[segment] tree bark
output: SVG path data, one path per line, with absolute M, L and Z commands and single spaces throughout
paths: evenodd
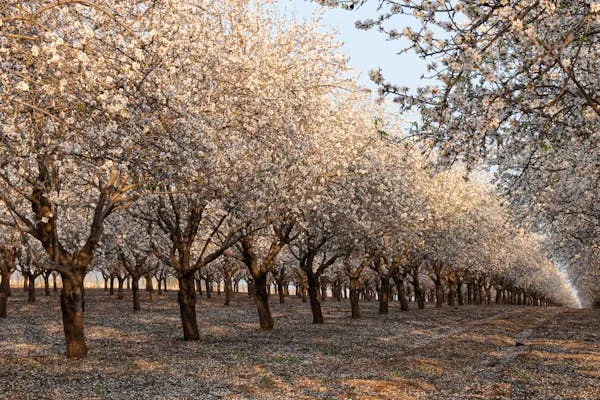
M 285 303 L 285 295 L 284 291 L 283 284 L 282 280 L 278 280 L 277 283 L 277 289 L 279 297 L 279 301 L 281 305 L 282 304 Z
M 413 283 L 415 299 L 416 299 L 417 303 L 419 309 L 424 309 L 425 307 L 425 295 L 424 290 L 420 287 L 420 283 L 418 277 L 418 272 L 417 274 L 413 274 Z
M 225 306 L 229 306 L 231 302 L 233 295 L 232 273 L 231 271 L 225 271 L 224 274 L 224 278 L 225 282 L 224 283 L 225 299 L 224 304 Z
M 82 358 L 87 356 L 87 347 L 84 334 L 84 320 L 83 315 L 85 306 L 84 299 L 83 277 L 79 272 L 74 272 L 68 275 L 62 275 L 63 286 L 60 297 L 64 331 L 66 343 L 66 354 L 68 358 Z
M 355 319 L 360 318 L 359 299 L 360 290 L 359 285 L 359 281 L 358 277 L 350 277 L 350 291 L 351 313 L 351 318 Z
M 259 316 L 260 329 L 267 331 L 273 329 L 274 324 L 270 310 L 268 298 L 267 283 L 267 273 L 263 273 L 258 276 L 253 276 L 254 286 L 254 300 Z
M 36 302 L 35 283 L 35 277 L 31 276 L 28 279 L 28 303 L 31 304 Z
M 198 329 L 196 312 L 195 308 L 196 304 L 196 297 L 194 277 L 192 273 L 188 275 L 181 275 L 178 280 L 179 284 L 178 299 L 184 334 L 184 341 L 192 341 L 200 339 L 199 329 Z
M 50 275 L 46 273 L 42 274 L 44 282 L 44 292 L 45 296 L 50 296 L 50 292 L 49 277 Z
M 386 276 L 387 277 L 380 276 L 380 281 L 379 304 L 379 314 L 387 315 L 389 312 L 389 304 L 390 282 L 390 278 Z
M 118 278 L 118 291 L 117 298 L 120 300 L 124 299 L 124 292 L 123 288 L 124 284 L 124 279 Z
M 140 311 L 141 309 L 139 294 L 139 277 L 132 277 L 131 286 L 132 290 L 133 304 L 133 310 L 136 311 Z
M 456 289 L 458 305 L 461 306 L 465 305 L 464 304 L 463 288 L 463 284 L 462 280 L 458 280 Z
M 154 299 L 154 289 L 152 280 L 152 276 L 149 272 L 145 277 L 145 284 L 146 282 L 145 290 L 148 292 L 149 296 L 149 300 L 151 303 Z
M 456 287 L 456 283 L 454 279 L 449 279 L 448 282 L 448 305 L 452 307 L 456 306 L 456 294 L 457 290 Z
M 208 299 L 212 298 L 212 280 L 207 277 L 205 280 L 206 298 Z
M 109 295 L 114 295 L 114 281 L 115 277 L 114 276 L 109 278 Z
M 7 318 L 7 304 L 9 292 L 10 273 L 3 272 L 2 275 L 0 285 L 0 318 Z
M 308 271 L 307 274 L 308 289 L 308 293 L 310 300 L 311 310 L 313 318 L 313 323 L 318 324 L 323 324 L 324 322 L 321 306 L 319 299 L 320 291 L 320 287 L 319 278 L 312 271 Z
M 407 295 L 405 286 L 404 285 L 404 280 L 399 278 L 394 278 L 394 281 L 398 295 L 398 300 L 400 304 L 400 307 L 401 311 L 409 311 L 409 307 Z

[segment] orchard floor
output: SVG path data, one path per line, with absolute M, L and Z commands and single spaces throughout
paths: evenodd
M 212 299 L 199 298 L 197 309 L 202 336 L 200 342 L 183 342 L 175 292 L 159 295 L 150 303 L 143 293 L 142 312 L 131 311 L 130 294 L 122 302 L 100 290 L 87 290 L 86 329 L 89 357 L 81 360 L 68 360 L 63 356 L 64 346 L 58 296 L 46 297 L 38 293 L 37 304 L 27 305 L 25 294 L 15 289 L 14 297 L 9 298 L 9 317 L 0 321 L 0 399 L 392 399 L 600 399 L 600 310 L 491 306 L 415 310 L 400 314 L 397 303 L 392 303 L 389 316 L 377 316 L 377 302 L 361 302 L 362 319 L 349 319 L 349 303 L 330 300 L 323 304 L 325 325 L 312 325 L 309 305 L 291 297 L 281 305 L 273 295 L 271 305 L 276 324 L 272 332 L 259 332 L 255 308 L 245 294 L 237 294 L 231 307 L 222 306 L 223 296 L 214 295 Z

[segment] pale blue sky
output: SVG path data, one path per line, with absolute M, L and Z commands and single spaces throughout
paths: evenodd
M 425 63 L 413 54 L 397 54 L 404 43 L 397 41 L 387 41 L 384 35 L 374 30 L 365 31 L 356 29 L 354 24 L 356 20 L 360 20 L 368 18 L 374 18 L 377 14 L 376 8 L 377 2 L 370 2 L 355 11 L 348 11 L 336 8 L 322 7 L 311 1 L 301 0 L 278 0 L 277 7 L 285 14 L 295 13 L 297 19 L 309 18 L 315 9 L 324 9 L 323 21 L 326 28 L 337 30 L 339 39 L 344 42 L 343 53 L 350 57 L 350 64 L 359 71 L 361 71 L 361 82 L 371 88 L 377 88 L 368 78 L 368 70 L 380 67 L 386 79 L 396 84 L 414 89 L 418 86 L 420 77 L 425 71 Z M 397 29 L 402 30 L 401 23 L 397 22 Z M 412 23 L 411 19 L 404 19 L 402 22 Z

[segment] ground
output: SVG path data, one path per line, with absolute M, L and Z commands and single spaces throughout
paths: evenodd
M 212 299 L 200 298 L 197 308 L 202 336 L 200 342 L 183 342 L 175 292 L 157 295 L 152 303 L 143 292 L 142 311 L 133 313 L 130 297 L 120 301 L 101 290 L 88 290 L 86 294 L 86 329 L 89 357 L 81 360 L 66 360 L 58 294 L 48 297 L 38 294 L 38 303 L 29 305 L 22 290 L 14 290 L 15 296 L 9 298 L 9 318 L 0 320 L 0 399 L 505 399 L 600 399 L 600 311 L 516 306 L 487 306 L 416 310 L 400 314 L 398 304 L 393 302 L 389 316 L 378 316 L 376 302 L 361 302 L 362 319 L 350 320 L 349 302 L 329 299 L 323 305 L 325 325 L 312 325 L 309 305 L 291 296 L 281 305 L 273 295 L 271 305 L 276 325 L 272 332 L 259 332 L 255 308 L 246 294 L 237 294 L 231 307 L 223 307 L 223 296 L 214 295 Z

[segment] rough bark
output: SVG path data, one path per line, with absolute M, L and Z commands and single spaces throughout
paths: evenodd
M 124 299 L 124 279 L 118 278 L 118 291 L 117 298 L 120 300 Z
M 359 281 L 358 277 L 350 277 L 350 291 L 351 313 L 351 318 L 355 319 L 360 318 L 359 299 L 360 290 L 359 285 Z
M 315 274 L 308 270 L 307 275 L 308 289 L 308 293 L 310 300 L 311 310 L 313 318 L 313 323 L 318 324 L 323 324 L 324 322 L 321 306 L 319 298 L 320 294 L 320 287 L 319 278 Z
M 154 299 L 154 290 L 151 273 L 147 273 L 145 277 L 146 286 L 145 289 L 148 292 L 149 296 L 149 300 L 151 303 Z
M 50 274 L 46 273 L 43 273 L 42 276 L 43 276 L 44 284 L 44 292 L 45 296 L 50 296 L 50 289 L 49 280 Z
M 267 274 L 265 273 L 253 277 L 254 285 L 254 300 L 259 316 L 260 329 L 265 331 L 273 329 L 274 323 L 270 310 L 268 298 L 267 285 Z
M 415 298 L 417 302 L 417 305 L 419 309 L 424 309 L 425 307 L 425 293 L 423 289 L 421 288 L 420 283 L 418 277 L 418 273 L 413 273 L 413 280 L 412 284 L 413 284 Z
M 64 331 L 66 342 L 66 354 L 68 358 L 82 358 L 87 356 L 87 347 L 84 334 L 84 320 L 83 316 L 84 310 L 84 295 L 83 280 L 84 276 L 76 272 L 66 275 L 62 275 L 63 286 L 60 297 Z
M 7 318 L 7 304 L 9 292 L 10 273 L 4 272 L 3 271 L 0 283 L 0 318 Z
M 404 280 L 399 277 L 394 277 L 394 284 L 395 284 L 398 295 L 398 300 L 400 304 L 400 307 L 401 311 L 409 311 L 409 307 L 407 295 L 405 286 L 404 285 Z
M 132 290 L 133 306 L 133 310 L 136 311 L 140 311 L 141 309 L 139 291 L 139 277 L 132 277 L 131 286 Z
M 458 305 L 461 306 L 465 305 L 464 304 L 463 285 L 463 284 L 462 280 L 458 280 L 457 285 L 457 289 L 456 289 Z
M 180 276 L 178 280 L 179 284 L 178 299 L 184 334 L 184 341 L 192 341 L 200 339 L 199 329 L 198 329 L 196 312 L 195 308 L 196 304 L 196 297 L 194 277 L 193 274 Z
M 114 281 L 115 277 L 114 276 L 109 278 L 109 295 L 114 295 Z
M 379 312 L 380 316 L 382 314 L 387 315 L 389 312 L 389 304 L 390 282 L 390 278 L 385 276 L 380 276 L 379 304 Z
M 282 280 L 278 280 L 277 283 L 277 289 L 279 297 L 279 301 L 281 305 L 282 304 L 285 303 L 285 295 L 284 291 L 283 284 Z
M 33 304 L 31 303 L 35 303 L 36 299 L 35 286 L 35 278 L 34 276 L 30 276 L 28 280 L 28 303 Z
M 224 304 L 225 306 L 229 306 L 233 297 L 232 271 L 225 271 L 224 274 L 224 278 L 225 282 L 224 283 L 225 299 Z

